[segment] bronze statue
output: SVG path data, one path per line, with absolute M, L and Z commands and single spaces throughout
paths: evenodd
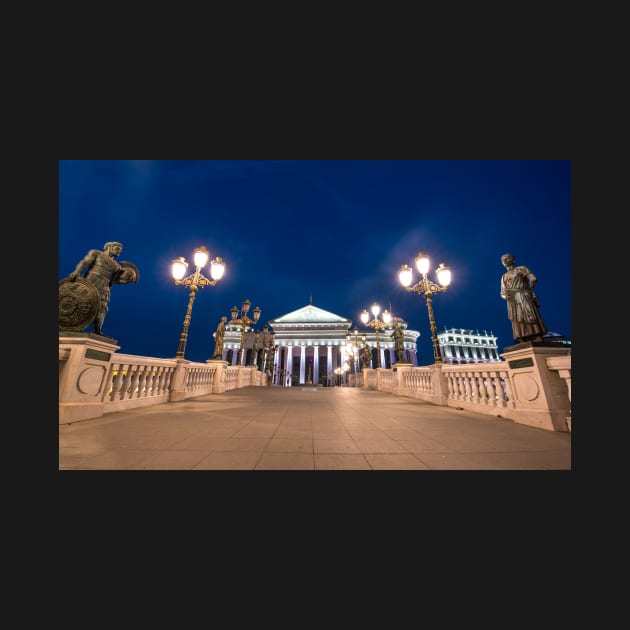
M 506 300 L 508 317 L 512 324 L 513 336 L 516 341 L 542 341 L 547 330 L 539 313 L 540 304 L 533 290 L 537 283 L 535 275 L 525 266 L 514 266 L 515 258 L 512 254 L 506 253 L 500 259 L 506 270 L 501 279 L 500 290 L 501 297 Z
M 270 345 L 266 357 L 266 368 L 273 376 L 274 369 L 274 365 L 275 353 L 278 347 L 277 345 L 275 346 Z
M 222 316 L 220 321 L 216 329 L 214 337 L 215 337 L 215 346 L 213 355 L 213 359 L 221 359 L 222 357 L 224 342 L 225 325 L 227 321 L 227 316 Z
M 95 333 L 102 336 L 102 328 L 110 300 L 110 287 L 114 284 L 138 283 L 139 279 L 139 272 L 136 266 L 126 260 L 119 263 L 114 259 L 122 253 L 122 244 L 118 242 L 109 242 L 104 245 L 103 250 L 91 249 L 66 279 L 60 282 L 59 295 L 59 327 L 65 330 L 82 330 L 91 324 Z M 81 277 L 82 270 L 85 270 L 85 275 Z
M 391 336 L 394 339 L 395 345 L 396 358 L 397 362 L 405 362 L 404 349 L 404 332 L 400 324 L 396 324 L 396 325 Z
M 256 363 L 257 366 L 260 371 L 265 371 L 266 369 L 267 358 L 269 351 L 270 341 L 271 337 L 268 331 L 268 325 L 264 325 L 262 333 L 262 346 L 258 355 Z
M 370 368 L 371 361 L 372 357 L 372 353 L 370 348 L 367 343 L 362 347 L 361 358 L 361 368 Z
M 260 345 L 259 346 L 260 332 L 256 331 L 254 334 L 253 346 L 252 347 L 250 362 L 249 366 L 257 366 L 257 358 Z

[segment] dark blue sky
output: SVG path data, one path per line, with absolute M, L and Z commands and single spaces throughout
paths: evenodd
M 311 294 L 314 305 L 350 319 L 361 329 L 360 312 L 376 301 L 420 331 L 418 364 L 432 364 L 432 345 L 425 297 L 405 290 L 397 279 L 401 264 L 412 265 L 419 250 L 431 255 L 431 280 L 440 261 L 452 269 L 453 279 L 450 288 L 432 300 L 438 329 L 457 327 L 491 331 L 498 336 L 499 351 L 514 343 L 504 300 L 500 299 L 501 255 L 510 252 L 537 276 L 541 314 L 549 330 L 571 337 L 571 162 L 559 160 L 517 161 L 343 160 L 222 161 L 64 160 L 59 162 L 59 281 L 67 276 L 90 248 L 101 249 L 107 241 L 120 241 L 124 248 L 119 260 L 132 261 L 141 271 L 138 285 L 114 285 L 103 333 L 117 339 L 123 353 L 166 358 L 175 356 L 189 297 L 189 289 L 174 284 L 170 270 L 172 259 L 183 255 L 194 272 L 193 250 L 201 244 L 226 261 L 226 275 L 216 286 L 200 289 L 194 302 L 185 358 L 202 362 L 211 356 L 214 345 L 212 335 L 221 316 L 247 298 L 262 309 L 259 326 L 309 303 Z

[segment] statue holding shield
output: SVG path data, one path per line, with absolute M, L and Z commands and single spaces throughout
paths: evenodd
M 118 242 L 109 242 L 104 245 L 103 250 L 91 249 L 77 265 L 74 271 L 69 274 L 67 278 L 61 281 L 59 287 L 59 329 L 69 331 L 80 331 L 93 324 L 94 333 L 102 335 L 102 326 L 109 307 L 111 285 L 116 284 L 138 283 L 140 273 L 134 264 L 126 261 L 118 262 L 114 259 L 122 253 L 122 244 Z

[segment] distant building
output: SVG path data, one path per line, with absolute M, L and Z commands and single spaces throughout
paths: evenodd
M 460 328 L 451 328 L 437 334 L 443 363 L 454 364 L 483 363 L 501 361 L 498 353 L 497 338 L 492 333 L 488 334 L 485 330 L 483 334 L 476 331 Z
M 348 351 L 346 337 L 349 332 L 354 341 L 353 321 L 322 309 L 312 304 L 267 322 L 274 332 L 274 383 L 286 385 L 311 384 L 331 384 L 334 378 L 334 370 L 347 364 L 351 372 L 361 368 L 357 357 L 352 357 Z M 378 333 L 382 368 L 390 368 L 396 361 L 395 345 L 391 335 L 394 325 L 398 323 L 403 327 L 405 360 L 417 367 L 417 340 L 420 335 L 418 331 L 408 329 L 405 321 L 399 317 L 393 317 L 390 325 L 380 329 Z M 222 358 L 232 365 L 236 365 L 241 336 L 241 326 L 229 320 L 225 328 Z M 359 343 L 362 348 L 361 335 L 366 334 L 366 340 L 372 351 L 372 367 L 377 366 L 377 347 L 375 330 L 363 326 L 361 321 L 355 325 L 359 330 Z M 252 349 L 253 333 L 246 329 L 243 345 L 244 349 L 241 365 L 249 365 Z

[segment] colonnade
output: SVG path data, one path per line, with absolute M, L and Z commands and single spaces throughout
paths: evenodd
M 360 358 L 349 356 L 345 345 L 291 345 L 278 345 L 270 349 L 273 354 L 274 373 L 272 375 L 272 383 L 287 386 L 302 384 L 317 384 L 332 385 L 335 378 L 335 370 L 344 366 L 347 360 L 351 372 L 361 370 Z M 381 367 L 390 368 L 396 361 L 395 349 L 381 345 Z M 224 349 L 222 358 L 233 366 L 237 365 L 238 349 L 234 348 Z M 417 365 L 416 353 L 412 350 L 405 349 L 406 360 L 413 365 Z M 249 365 L 252 349 L 244 349 L 242 364 Z M 376 347 L 372 346 L 372 359 L 370 367 L 376 367 Z
M 360 371 L 361 367 L 359 359 L 348 355 L 345 345 L 282 345 L 277 347 L 274 357 L 274 366 L 273 383 L 285 386 L 304 384 L 311 384 L 334 385 L 336 380 L 335 369 L 342 368 L 347 360 L 350 372 Z M 396 362 L 395 348 L 381 347 L 381 365 L 388 368 Z M 405 351 L 410 357 L 409 362 L 415 365 L 415 354 L 411 351 Z M 373 352 L 373 358 L 370 367 L 376 367 L 376 348 L 372 348 Z
M 494 361 L 500 361 L 497 348 L 482 347 L 476 346 L 456 346 L 451 344 L 441 348 L 443 356 L 443 360 L 447 363 L 476 363 Z

